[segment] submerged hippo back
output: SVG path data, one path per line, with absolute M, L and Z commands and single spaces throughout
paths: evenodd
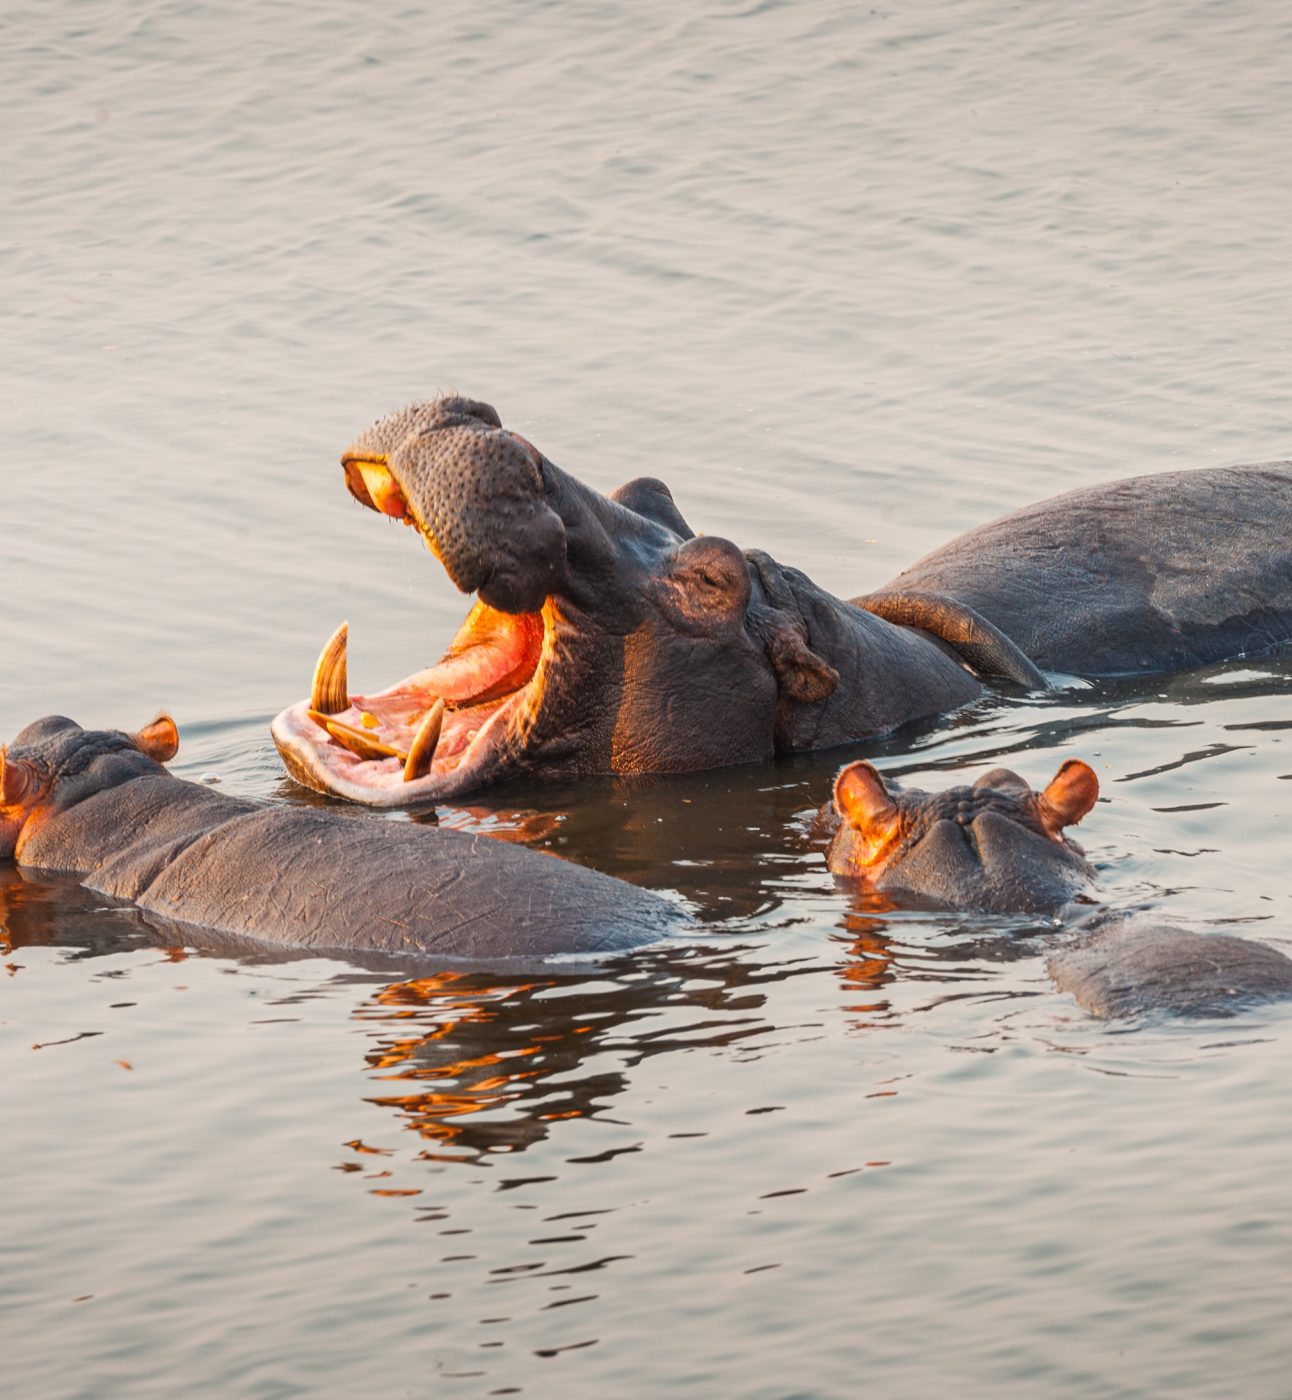
M 287 947 L 486 960 L 591 954 L 634 947 L 682 929 L 685 916 L 666 900 L 616 879 L 489 838 L 325 810 L 261 805 L 176 778 L 162 766 L 179 749 L 178 729 L 165 715 L 131 736 L 122 731 L 87 731 L 65 717 L 53 716 L 23 730 L 8 751 L 0 747 L 0 855 L 36 869 L 75 873 L 87 887 L 126 900 L 163 919 Z
M 1190 1016 L 1227 1016 L 1252 1003 L 1292 997 L 1292 959 L 1266 944 L 1222 934 L 1201 935 L 1164 923 L 1128 917 L 1053 953 L 1047 967 L 1058 989 L 1071 994 L 1081 1006 L 1097 1016 L 1111 1019 L 1158 1011 Z
M 1292 462 L 1167 473 L 1138 477 L 1066 493 L 965 533 L 902 573 L 883 592 L 922 591 L 944 594 L 970 606 L 1003 632 L 1042 669 L 1106 676 L 1186 669 L 1265 649 L 1292 637 Z
M 195 841 L 166 866 L 137 901 L 143 909 L 167 918 L 283 945 L 476 959 L 537 958 L 565 953 L 592 953 L 630 948 L 677 931 L 682 917 L 660 897 L 593 871 L 482 836 L 311 809 L 275 807 L 241 814 Z

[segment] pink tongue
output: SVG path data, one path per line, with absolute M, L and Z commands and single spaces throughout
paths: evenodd
M 416 688 L 436 697 L 452 701 L 486 698 L 490 690 L 514 676 L 522 658 L 514 638 L 501 638 L 479 643 L 407 679 L 400 688 Z

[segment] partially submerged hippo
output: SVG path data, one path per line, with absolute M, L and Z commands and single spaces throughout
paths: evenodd
M 1056 914 L 1087 888 L 1094 875 L 1080 847 L 1063 833 L 1090 812 L 1098 797 L 1097 775 L 1081 760 L 1067 759 L 1044 791 L 1035 791 L 1013 771 L 998 767 L 969 784 L 934 793 L 889 786 L 869 762 L 847 764 L 836 777 L 832 801 L 818 817 L 818 829 L 834 830 L 826 861 L 833 872 L 902 901 L 995 913 Z M 1147 917 L 1098 914 L 1073 926 L 1071 939 L 1049 955 L 1047 966 L 1056 986 L 1097 1017 L 1118 1018 L 1156 1011 L 1196 1016 L 1228 1015 L 1245 1005 L 1292 996 L 1292 959 L 1265 944 L 1226 935 L 1202 935 Z
M 872 764 L 858 761 L 842 768 L 835 781 L 832 802 L 822 813 L 822 825 L 835 827 L 826 862 L 835 874 L 860 880 L 875 891 L 910 896 L 949 907 L 996 912 L 1048 913 L 1058 911 L 1088 886 L 1094 875 L 1080 846 L 1066 836 L 1064 828 L 1077 824 L 1093 808 L 1099 792 L 1096 774 L 1082 761 L 1069 758 L 1042 792 L 1034 792 L 1022 777 L 1005 768 L 995 768 L 969 785 L 934 793 L 888 786 Z
M 417 958 L 488 960 L 625 950 L 682 930 L 682 913 L 658 896 L 596 872 L 484 837 L 312 808 L 265 806 L 176 778 L 162 767 L 178 750 L 175 722 L 163 716 L 137 733 L 87 731 L 65 717 L 49 717 L 25 728 L 0 756 L 0 857 L 36 869 L 77 874 L 86 887 L 134 903 L 149 915 L 277 945 Z
M 1226 1016 L 1253 1004 L 1292 997 L 1292 960 L 1267 944 L 1223 934 L 1200 934 L 1146 916 L 1120 917 L 1056 950 L 1047 959 L 1047 969 L 1059 990 L 1071 994 L 1082 1007 L 1100 1018 L 1115 1019 L 1156 1011 L 1199 1017 Z
M 454 396 L 413 405 L 368 429 L 342 456 L 346 485 L 357 501 L 416 528 L 459 588 L 479 598 L 441 662 L 367 698 L 348 694 L 343 630 L 323 650 L 310 698 L 275 719 L 273 735 L 293 777 L 320 790 L 375 806 L 406 806 L 464 793 L 510 777 L 689 771 L 851 742 L 956 708 L 982 693 L 984 678 L 1043 688 L 1042 668 L 1093 675 L 1178 669 L 1268 647 L 1292 637 L 1292 464 L 1172 473 L 1071 493 L 963 536 L 875 594 L 845 603 L 769 557 L 690 530 L 663 483 L 644 477 L 604 497 L 565 474 L 482 403 Z

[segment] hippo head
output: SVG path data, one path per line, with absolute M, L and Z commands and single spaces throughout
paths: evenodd
M 95 794 L 152 771 L 175 756 L 179 743 L 177 727 L 170 717 L 163 714 L 135 734 L 113 731 L 88 731 L 63 716 L 48 717 L 25 727 L 8 747 L 0 750 L 0 860 L 20 857 L 24 840 L 51 817 Z
M 808 648 L 802 623 L 774 605 L 751 561 L 728 540 L 693 535 L 662 482 L 640 478 L 605 498 L 558 469 L 523 437 L 504 429 L 493 407 L 456 396 L 418 403 L 370 427 L 341 456 L 346 486 L 360 503 L 416 529 L 456 586 L 478 599 L 440 661 L 381 692 L 358 697 L 347 690 L 344 627 L 323 650 L 311 697 L 278 715 L 271 730 L 290 773 L 308 786 L 372 806 L 407 806 L 469 791 L 508 776 L 682 771 L 765 759 L 774 751 L 779 708 L 789 700 L 813 700 L 831 694 L 838 675 Z
M 1083 889 L 1093 874 L 1080 847 L 1064 835 L 1064 828 L 1079 822 L 1092 808 L 1098 796 L 1098 778 L 1084 762 L 1069 758 L 1043 792 L 1034 792 L 1020 776 L 1005 768 L 994 769 L 968 785 L 937 793 L 889 788 L 871 764 L 857 761 L 841 770 L 835 781 L 832 812 L 838 826 L 826 856 L 830 869 L 838 875 L 860 879 L 872 890 L 915 897 L 946 906 L 990 912 L 1040 913 L 1057 911 Z

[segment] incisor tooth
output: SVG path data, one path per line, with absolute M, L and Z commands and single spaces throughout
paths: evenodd
M 337 714 L 349 708 L 347 671 L 348 623 L 343 622 L 324 646 L 315 668 L 311 690 L 310 709 L 325 714 Z
M 403 778 L 404 782 L 411 782 L 427 774 L 430 770 L 442 729 L 445 707 L 444 699 L 437 699 L 425 716 L 416 733 L 405 763 Z
M 395 758 L 405 761 L 407 756 L 401 751 L 375 739 L 368 733 L 334 720 L 325 720 L 325 727 L 330 736 L 339 744 L 363 759 Z

